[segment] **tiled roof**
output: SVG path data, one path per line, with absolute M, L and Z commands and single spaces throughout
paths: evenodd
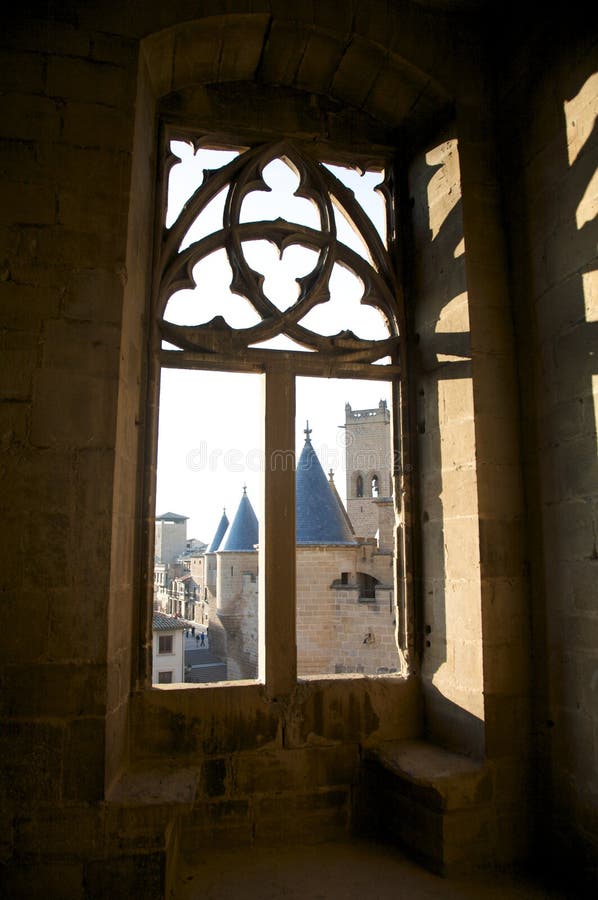
M 296 470 L 296 539 L 298 545 L 321 544 L 355 544 L 348 519 L 340 509 L 340 501 L 333 492 L 311 443 L 308 433 Z
M 178 514 L 172 512 L 169 512 L 156 516 L 156 521 L 164 521 L 183 522 L 188 520 L 188 517 Z
M 236 514 L 227 536 L 226 543 L 220 550 L 227 552 L 249 551 L 254 550 L 259 538 L 259 531 L 258 520 L 244 488 L 244 492 Z
M 183 630 L 185 627 L 185 623 L 180 619 L 173 616 L 157 612 L 153 612 L 153 620 L 152 627 L 154 631 L 177 630 Z

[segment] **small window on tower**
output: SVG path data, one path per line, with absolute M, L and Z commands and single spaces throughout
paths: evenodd
M 379 494 L 379 480 L 378 475 L 373 475 L 371 483 L 372 497 L 378 498 Z
M 363 497 L 363 478 L 359 473 L 356 480 L 356 496 L 360 498 Z

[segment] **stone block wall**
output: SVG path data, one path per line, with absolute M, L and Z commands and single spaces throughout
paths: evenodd
M 248 821 L 273 834 L 281 804 L 274 770 L 291 772 L 292 805 L 326 833 L 347 821 L 347 790 L 358 744 L 422 735 L 486 758 L 491 778 L 491 829 L 495 860 L 521 856 L 534 832 L 589 872 L 596 860 L 596 547 L 595 190 L 596 14 L 563 7 L 535 19 L 494 23 L 490 47 L 477 20 L 420 3 L 324 2 L 291 6 L 263 0 L 222 4 L 176 0 L 168 6 L 138 3 L 26 5 L 7 11 L 3 22 L 0 170 L 5 188 L 0 219 L 0 426 L 3 545 L 0 589 L 7 624 L 0 638 L 3 890 L 9 896 L 93 897 L 93 882 L 126 893 L 140 864 L 135 845 L 160 872 L 168 840 L 144 808 L 113 811 L 110 791 L 132 764 L 207 763 L 205 786 L 189 802 L 199 834 L 248 835 Z M 153 481 L 156 412 L 149 332 L 157 115 L 164 112 L 213 133 L 245 130 L 268 139 L 281 132 L 320 145 L 330 140 L 365 160 L 380 147 L 399 145 L 407 237 L 403 265 L 414 337 L 418 501 L 421 568 L 414 578 L 421 624 L 425 726 L 421 723 L 417 679 L 351 679 L 299 686 L 292 699 L 268 698 L 263 688 L 149 690 Z M 338 746 L 342 786 L 322 760 L 315 791 L 302 782 L 314 744 Z M 275 747 L 272 781 L 258 766 L 261 747 Z M 527 819 L 530 773 L 535 769 L 534 826 Z M 238 775 L 256 766 L 262 786 Z M 524 450 L 521 468 L 519 401 Z
M 597 440 L 598 402 L 598 372 L 595 349 L 598 337 L 596 213 L 596 171 L 598 95 L 598 57 L 592 20 L 581 33 L 568 21 L 562 32 L 544 28 L 530 47 L 519 46 L 513 71 L 501 90 L 503 134 L 510 119 L 527 119 L 530 127 L 503 144 L 504 177 L 512 186 L 508 199 L 512 261 L 512 287 L 517 328 L 521 381 L 525 484 L 530 514 L 527 521 L 532 605 L 535 700 L 533 720 L 538 758 L 536 793 L 543 825 L 538 838 L 561 852 L 576 847 L 578 869 L 596 872 L 598 845 L 596 830 L 598 746 L 598 559 L 596 550 L 598 482 Z M 553 57 L 555 64 L 547 74 L 540 62 Z
M 431 732 L 444 743 L 459 751 L 467 749 L 465 745 L 458 746 L 458 735 L 481 754 L 482 724 L 484 718 L 481 634 L 480 557 L 479 542 L 475 434 L 468 307 L 466 284 L 458 141 L 448 135 L 445 140 L 430 147 L 415 160 L 410 170 L 410 192 L 414 200 L 414 235 L 418 251 L 414 261 L 413 288 L 417 297 L 416 326 L 420 341 L 417 404 L 418 457 L 420 466 L 419 495 L 423 548 L 422 567 L 422 597 L 425 640 L 423 671 L 429 705 L 437 704 L 438 696 L 452 700 L 429 719 Z M 469 731 L 456 728 L 452 717 L 461 715 L 469 720 Z M 435 277 L 438 270 L 444 271 L 442 280 Z
M 299 676 L 357 672 L 374 675 L 381 669 L 397 671 L 399 664 L 395 633 L 396 616 L 392 589 L 388 589 L 388 583 L 392 584 L 392 569 L 383 565 L 390 558 L 362 556 L 362 548 L 319 546 L 297 548 L 297 643 Z M 383 587 L 376 588 L 375 597 L 364 603 L 358 585 L 358 572 L 373 573 L 382 581 L 382 572 L 376 563 L 381 561 L 385 575 Z M 342 572 L 347 574 L 348 588 L 341 583 Z
M 391 496 L 392 451 L 390 437 L 390 412 L 385 406 L 370 410 L 346 410 L 345 434 L 347 485 L 347 510 L 356 534 L 362 537 L 373 537 L 378 528 L 378 510 L 373 493 L 372 480 L 375 475 L 378 479 L 378 496 L 382 498 Z M 357 497 L 356 480 L 358 475 L 362 477 L 363 497 Z

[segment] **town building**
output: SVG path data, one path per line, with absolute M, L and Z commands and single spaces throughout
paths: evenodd
M 153 650 L 152 683 L 157 684 L 172 684 L 184 682 L 184 640 L 185 626 L 177 617 L 154 611 L 152 623 L 153 640 L 152 645 Z

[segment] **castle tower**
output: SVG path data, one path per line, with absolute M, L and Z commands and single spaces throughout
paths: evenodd
M 345 407 L 347 503 L 347 511 L 357 536 L 368 538 L 378 536 L 379 526 L 379 509 L 381 502 L 389 505 L 392 494 L 392 462 L 390 416 L 386 401 L 381 400 L 377 408 L 354 410 L 348 402 Z
M 219 549 L 229 526 L 229 522 L 225 508 L 224 510 L 213 538 L 205 554 L 205 576 L 206 598 L 210 604 L 211 608 L 215 610 L 217 595 L 217 562 L 216 553 Z
M 241 501 L 224 541 L 217 550 L 217 613 L 210 621 L 210 645 L 216 654 L 227 661 L 227 679 L 257 678 L 258 626 L 258 597 L 257 588 L 259 524 L 244 486 Z
M 306 439 L 296 470 L 297 605 L 297 665 L 300 676 L 334 672 L 340 630 L 337 619 L 338 607 L 336 593 L 331 587 L 345 572 L 347 579 L 354 580 L 355 562 L 358 546 L 348 518 L 332 482 L 328 480 L 311 443 L 309 426 L 305 429 Z

